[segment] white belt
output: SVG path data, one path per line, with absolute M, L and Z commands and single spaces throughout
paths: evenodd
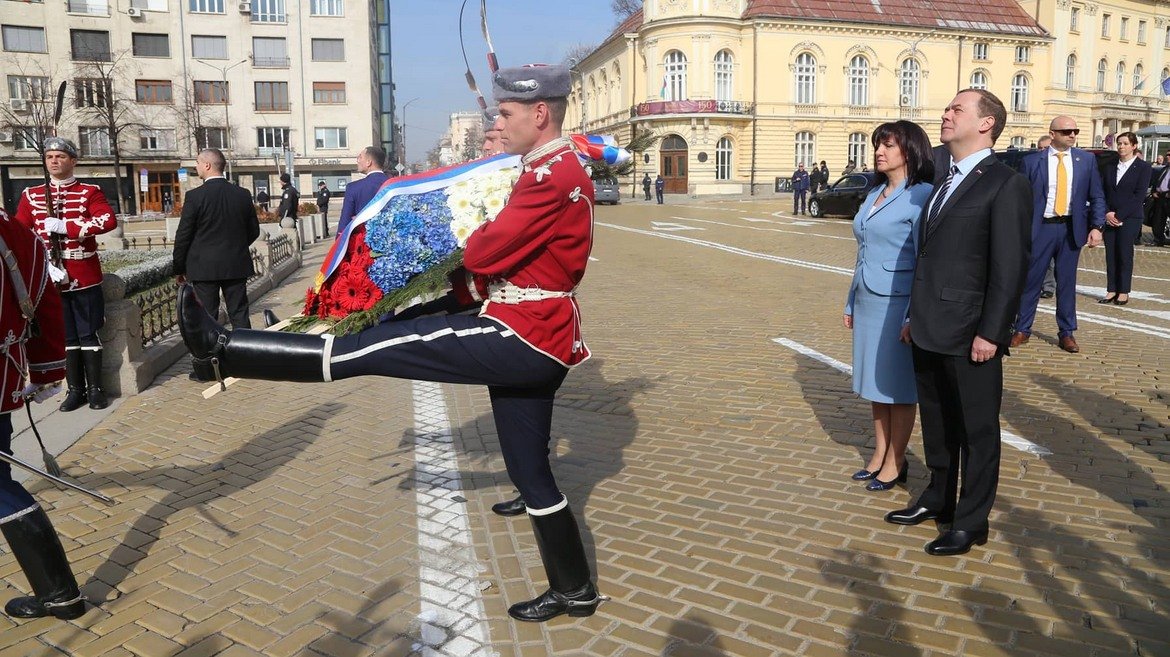
M 488 287 L 488 301 L 505 304 L 517 304 L 532 301 L 540 301 L 557 298 L 569 298 L 575 296 L 575 291 L 559 291 L 545 290 L 535 286 L 523 288 L 506 281 L 491 282 Z
M 97 255 L 97 251 L 87 251 L 83 249 L 65 249 L 61 251 L 61 259 L 83 260 Z

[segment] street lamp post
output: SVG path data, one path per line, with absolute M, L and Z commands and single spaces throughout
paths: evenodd
M 407 144 L 406 134 L 407 126 L 407 108 L 422 97 L 416 97 L 409 100 L 403 105 L 402 112 L 402 153 L 403 159 L 409 160 L 406 148 Z
M 223 84 L 222 92 L 224 95 L 223 101 L 225 118 L 225 141 L 228 145 L 225 149 L 230 155 L 231 151 L 230 130 L 228 109 L 228 90 L 227 71 L 234 67 L 249 61 L 245 58 L 225 67 L 217 66 L 201 59 L 193 59 L 196 61 L 221 72 L 221 80 Z M 226 157 L 227 163 L 227 178 L 231 180 L 231 161 L 230 157 Z

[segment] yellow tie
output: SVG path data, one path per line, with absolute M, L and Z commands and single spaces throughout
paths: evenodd
M 1068 180 L 1067 171 L 1063 159 L 1065 153 L 1056 153 L 1058 160 L 1056 175 L 1056 190 L 1054 206 L 1054 211 L 1056 216 L 1063 216 L 1067 215 L 1068 209 L 1067 186 Z

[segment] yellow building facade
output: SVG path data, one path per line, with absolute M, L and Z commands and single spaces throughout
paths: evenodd
M 694 194 L 767 193 L 792 174 L 798 162 L 826 162 L 834 179 L 850 159 L 859 167 L 873 159 L 869 139 L 877 124 L 904 118 L 920 123 L 936 141 L 943 107 L 961 89 L 973 86 L 991 89 L 1009 108 L 1008 126 L 996 147 L 1029 147 L 1045 132 L 1052 115 L 1069 113 L 1082 127 L 1081 145 L 1110 143 L 1115 132 L 1166 122 L 1169 104 L 1160 89 L 1170 70 L 1170 9 L 1154 2 L 1080 3 L 1070 0 L 982 0 L 978 2 L 922 3 L 922 11 L 912 16 L 889 14 L 880 0 L 855 3 L 807 0 L 798 8 L 776 0 L 645 0 L 643 10 L 623 23 L 597 49 L 573 65 L 574 81 L 566 124 L 573 130 L 615 135 L 623 143 L 637 130 L 651 129 L 663 139 L 638 159 L 635 177 L 663 175 L 669 192 Z

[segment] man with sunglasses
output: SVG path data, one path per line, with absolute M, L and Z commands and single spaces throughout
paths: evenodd
M 1077 330 L 1076 311 L 1076 277 L 1080 251 L 1083 246 L 1102 245 L 1106 209 L 1102 180 L 1093 154 L 1074 147 L 1079 131 L 1074 120 L 1067 116 L 1057 116 L 1050 124 L 1051 144 L 1047 149 L 1024 158 L 1024 173 L 1032 184 L 1033 194 L 1032 239 L 1031 259 L 1011 347 L 1019 347 L 1029 340 L 1047 266 L 1053 259 L 1056 282 L 1056 312 L 1059 347 L 1070 354 L 1080 352 L 1073 334 Z

